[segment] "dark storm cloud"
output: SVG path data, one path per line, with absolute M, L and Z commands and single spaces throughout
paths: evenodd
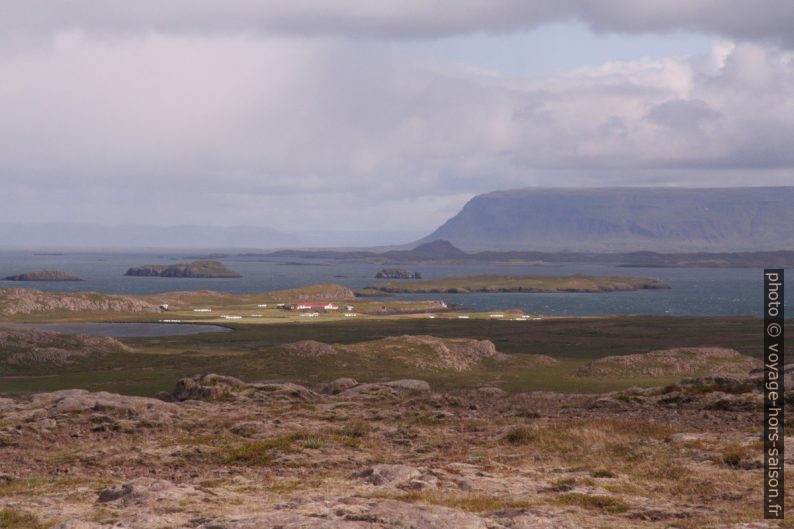
M 151 0 L 132 2 L 125 0 L 72 0 L 68 2 L 53 2 L 49 0 L 6 0 L 0 7 L 0 27 L 4 31 L 52 32 L 73 29 L 110 33 L 127 32 L 180 32 L 197 33 L 218 32 L 235 33 L 282 32 L 306 35 L 362 35 L 391 38 L 433 38 L 481 31 L 498 32 L 529 29 L 548 22 L 581 20 L 597 30 L 634 33 L 684 30 L 708 33 L 743 39 L 764 39 L 788 45 L 794 44 L 794 3 L 789 0 L 506 0 L 446 0 L 431 2 L 424 0 L 338 0 L 323 2 L 312 0 Z

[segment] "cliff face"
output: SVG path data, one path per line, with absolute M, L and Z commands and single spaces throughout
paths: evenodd
M 794 187 L 764 188 L 723 188 L 719 189 L 667 188 L 537 189 L 502 191 L 476 196 L 457 215 L 421 241 L 444 239 L 465 249 L 614 252 L 619 251 L 748 251 L 794 249 Z

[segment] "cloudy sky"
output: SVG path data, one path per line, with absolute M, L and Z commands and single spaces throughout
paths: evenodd
M 269 226 L 286 231 L 369 231 L 424 235 L 452 215 L 474 194 L 499 189 L 533 186 L 679 185 L 794 185 L 794 3 L 789 0 L 462 0 L 167 0 L 130 2 L 126 0 L 3 0 L 0 4 L 0 222 L 71 222 Z

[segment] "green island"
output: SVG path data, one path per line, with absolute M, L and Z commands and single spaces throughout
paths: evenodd
M 153 264 L 130 268 L 124 275 L 127 276 L 142 276 L 196 278 L 238 278 L 243 276 L 218 261 L 203 260 L 186 263 L 180 263 L 165 265 Z
M 1 280 L 6 281 L 35 282 L 60 282 L 83 281 L 79 278 L 59 270 L 41 270 L 39 271 L 35 271 L 23 273 L 5 277 Z
M 392 282 L 374 284 L 367 287 L 364 291 L 390 293 L 469 293 L 474 292 L 497 293 L 514 292 L 537 293 L 589 293 L 631 291 L 646 289 L 666 289 L 670 287 L 658 280 L 647 278 L 574 275 L 572 276 L 484 276 L 462 277 L 396 283 Z

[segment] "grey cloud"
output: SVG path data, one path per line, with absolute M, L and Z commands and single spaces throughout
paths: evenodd
M 389 38 L 434 38 L 482 31 L 494 33 L 528 29 L 548 22 L 580 20 L 600 31 L 637 33 L 648 32 L 695 31 L 753 40 L 767 40 L 789 46 L 794 45 L 794 4 L 789 0 L 512 0 L 447 0 L 432 2 L 424 0 L 335 0 L 329 3 L 310 0 L 224 0 L 170 0 L 130 2 L 126 0 L 52 2 L 48 0 L 7 0 L 0 5 L 0 32 L 53 32 L 74 29 L 110 34 L 135 32 L 232 33 L 289 33 L 305 35 L 360 35 Z
M 713 109 L 705 102 L 701 100 L 695 100 L 677 99 L 664 102 L 660 104 L 652 106 L 648 112 L 648 118 L 657 123 L 675 129 L 685 129 L 689 127 L 695 127 L 708 121 L 717 119 L 722 115 Z

